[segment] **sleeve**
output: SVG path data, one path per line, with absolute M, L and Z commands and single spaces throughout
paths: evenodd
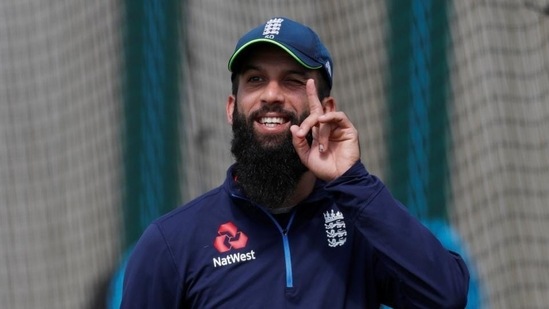
M 410 214 L 398 201 L 394 199 L 380 180 L 367 172 L 360 160 L 342 176 L 328 184 L 325 188 L 331 192 L 339 208 L 346 214 L 350 215 L 351 222 L 364 237 L 372 244 L 380 261 L 379 268 L 375 270 L 377 279 L 380 283 L 381 299 L 385 304 L 400 308 L 462 308 L 466 306 L 469 281 L 469 273 L 463 260 L 459 255 L 445 249 L 432 233 Z
M 122 303 L 120 308 L 124 309 L 129 308 L 177 308 L 180 300 L 179 286 L 180 278 L 172 253 L 161 231 L 157 225 L 152 224 L 145 231 L 137 243 L 129 259 L 124 277 Z

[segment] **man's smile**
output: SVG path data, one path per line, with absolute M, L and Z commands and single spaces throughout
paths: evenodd
M 264 117 L 260 117 L 258 121 L 260 123 L 268 127 L 275 127 L 277 126 L 288 122 L 288 119 L 287 119 L 283 117 L 270 117 L 266 116 Z
M 287 134 L 292 123 L 294 118 L 292 114 L 288 112 L 282 111 L 269 111 L 263 110 L 252 117 L 255 123 L 254 128 L 255 126 L 256 133 L 269 135 L 274 134 Z

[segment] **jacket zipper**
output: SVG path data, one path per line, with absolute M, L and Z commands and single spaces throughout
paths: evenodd
M 284 250 L 285 261 L 286 275 L 286 288 L 293 288 L 293 273 L 291 255 L 290 245 L 289 243 L 288 232 L 291 225 L 295 216 L 295 211 L 293 211 L 287 225 L 286 229 L 282 229 L 278 222 L 275 218 L 274 219 L 270 213 L 271 218 L 275 223 L 282 235 L 283 244 Z
M 274 216 L 270 212 L 263 208 L 258 206 L 273 222 L 281 234 L 282 236 L 284 255 L 285 260 L 286 280 L 286 288 L 293 288 L 293 275 L 291 253 L 289 241 L 288 232 L 293 222 L 296 212 L 294 208 L 292 211 L 288 222 L 286 228 L 282 228 Z M 244 198 L 237 195 L 233 193 L 232 196 L 241 199 L 248 200 Z
M 283 245 L 285 261 L 286 279 L 286 288 L 293 288 L 293 274 L 291 253 L 289 241 L 288 232 L 293 222 L 296 212 L 292 211 L 291 215 L 286 228 L 282 228 L 274 216 L 268 211 L 264 210 L 265 212 L 271 219 L 278 229 L 282 236 Z

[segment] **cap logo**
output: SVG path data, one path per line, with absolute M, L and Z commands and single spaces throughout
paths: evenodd
M 326 71 L 327 71 L 330 77 L 332 77 L 332 73 L 331 66 L 329 61 L 328 60 L 325 64 Z
M 282 23 L 285 20 L 282 18 L 273 18 L 266 22 L 265 26 L 263 30 L 263 36 L 266 38 L 273 39 L 277 34 L 278 36 Z

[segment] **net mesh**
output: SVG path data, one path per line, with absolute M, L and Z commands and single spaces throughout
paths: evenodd
M 7 0 L 0 2 L 0 188 L 0 308 L 98 308 L 104 303 L 104 287 L 120 258 L 123 229 L 120 218 L 123 175 L 121 129 L 123 100 L 120 89 L 123 63 L 123 10 L 121 1 L 69 1 Z M 447 127 L 451 137 L 444 155 L 449 157 L 449 179 L 440 179 L 450 185 L 447 211 L 450 222 L 464 243 L 483 288 L 479 308 L 543 308 L 549 301 L 549 207 L 549 86 L 549 23 L 544 1 L 489 0 L 485 1 L 453 1 L 448 14 L 449 81 Z M 180 86 L 183 91 L 180 136 L 184 200 L 188 200 L 219 184 L 232 160 L 229 150 L 231 136 L 224 107 L 230 88 L 226 62 L 240 34 L 276 15 L 287 16 L 312 26 L 333 53 L 335 75 L 334 96 L 359 130 L 363 159 L 370 171 L 386 179 L 392 163 L 388 159 L 388 120 L 394 117 L 387 109 L 388 92 L 399 88 L 388 83 L 389 12 L 386 2 L 350 0 L 266 1 L 189 0 L 184 3 L 180 25 L 186 40 L 181 40 L 182 72 Z
M 119 146 L 118 135 L 119 110 L 118 86 L 119 52 L 119 9 L 115 3 L 76 0 L 78 1 L 1 1 L 0 7 L 0 129 L 0 308 L 92 308 L 98 299 L 104 298 L 102 286 L 108 281 L 119 251 Z
M 549 39 L 548 16 L 543 14 L 541 3 L 506 1 L 487 1 L 477 4 L 456 1 L 452 22 L 453 38 L 452 44 L 455 62 L 451 69 L 454 101 L 450 122 L 453 134 L 453 162 L 451 171 L 453 187 L 453 220 L 466 240 L 476 261 L 480 276 L 486 283 L 486 297 L 494 308 L 543 308 L 548 301 L 549 251 L 547 234 L 549 225 L 549 209 L 547 205 L 549 190 L 549 145 L 547 135 L 549 128 Z

